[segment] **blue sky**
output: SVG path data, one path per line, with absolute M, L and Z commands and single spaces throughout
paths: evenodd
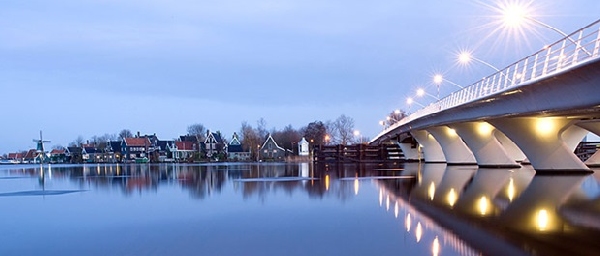
M 526 27 L 522 35 L 502 28 L 497 7 L 512 1 L 451 1 L 435 0 L 413 1 L 285 1 L 239 1 L 235 0 L 203 1 L 75 1 L 0 1 L 0 85 L 3 122 L 0 135 L 0 154 L 36 147 L 32 141 L 42 129 L 52 144 L 66 145 L 80 136 L 86 138 L 107 133 L 116 133 L 125 128 L 145 134 L 157 133 L 160 139 L 171 139 L 185 133 L 188 125 L 201 122 L 210 130 L 219 130 L 229 137 L 246 121 L 253 125 L 262 117 L 267 121 L 267 127 L 280 129 L 289 124 L 297 128 L 316 120 L 332 120 L 343 114 L 354 118 L 356 127 L 365 137 L 374 137 L 381 129 L 377 122 L 394 109 L 407 109 L 405 101 L 420 86 L 434 94 L 431 78 L 438 71 L 457 84 L 469 84 L 493 71 L 477 62 L 465 68 L 456 65 L 455 54 L 461 49 L 470 49 L 476 57 L 499 67 L 503 67 L 560 38 L 558 34 L 548 29 L 534 26 Z M 594 0 L 521 1 L 529 6 L 533 17 L 568 33 L 599 19 L 600 1 Z M 443 95 L 457 89 L 448 84 L 441 89 Z M 426 98 L 418 99 L 422 104 L 430 103 Z

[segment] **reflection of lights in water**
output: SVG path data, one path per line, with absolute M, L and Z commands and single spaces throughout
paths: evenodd
M 420 222 L 418 222 L 416 229 L 415 235 L 416 235 L 417 242 L 420 242 L 422 235 L 422 227 Z
M 411 217 L 410 213 L 408 213 L 405 220 L 405 226 L 407 230 L 407 232 L 410 232 L 411 226 Z
M 396 200 L 394 208 L 394 213 L 396 219 L 398 216 L 399 210 L 398 203 Z
M 515 187 L 513 178 L 511 177 L 509 181 L 509 183 L 506 192 L 508 199 L 512 202 L 513 198 L 514 200 L 515 192 Z
M 538 211 L 536 215 L 536 226 L 538 230 L 543 231 L 547 229 L 549 222 L 549 218 L 547 210 L 543 209 L 542 209 Z
M 388 194 L 386 197 L 386 211 L 389 211 L 390 205 L 390 199 Z
M 97 174 L 100 175 L 100 167 L 101 166 L 97 165 Z
M 435 256 L 439 255 L 440 250 L 440 246 L 438 237 L 436 236 L 434 240 L 433 239 L 432 248 L 432 255 Z
M 382 189 L 380 189 L 379 194 L 379 205 L 381 208 L 383 201 L 383 194 Z
M 431 183 L 428 189 L 428 193 L 430 200 L 433 200 L 434 198 L 435 190 L 435 186 L 434 182 L 431 182 Z
M 330 183 L 330 179 L 329 175 L 326 175 L 325 178 L 325 184 L 326 190 L 329 190 Z
M 450 206 L 452 207 L 455 203 L 457 199 L 457 195 L 454 189 L 452 188 L 449 192 L 447 196 L 447 199 Z
M 485 196 L 482 196 L 478 201 L 477 205 L 478 207 L 479 212 L 481 215 L 485 215 L 488 213 L 489 201 Z
M 355 179 L 354 182 L 354 189 L 355 195 L 358 195 L 359 187 L 359 183 L 358 179 Z

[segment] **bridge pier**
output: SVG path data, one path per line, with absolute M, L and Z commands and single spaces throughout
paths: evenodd
M 474 157 L 473 153 L 465 143 L 458 135 L 455 130 L 450 128 L 446 126 L 437 126 L 425 129 L 432 134 L 441 146 L 443 152 L 446 159 L 447 164 L 452 165 L 475 165 L 477 162 Z
M 472 152 L 478 165 L 485 168 L 520 168 L 521 166 L 512 158 L 508 154 L 503 146 L 494 135 L 494 133 L 499 133 L 495 128 L 486 122 L 463 122 L 450 125 L 463 140 Z
M 512 141 L 503 133 L 495 128 L 494 129 L 494 135 L 496 138 L 502 145 L 508 155 L 514 160 L 518 163 L 521 163 L 526 162 L 526 156 L 518 146 Z
M 419 161 L 421 160 L 421 156 L 419 147 L 418 143 L 415 148 L 413 143 L 407 143 L 397 142 L 403 153 L 406 161 Z
M 590 171 L 588 167 L 574 154 L 570 144 L 574 141 L 579 141 L 586 135 L 579 129 L 568 129 L 576 120 L 565 118 L 567 117 L 509 117 L 509 118 L 490 119 L 488 122 L 501 131 L 523 151 L 536 171 Z
M 421 146 L 422 144 L 423 157 L 426 163 L 446 163 L 446 159 L 440 145 L 432 135 L 428 132 L 424 130 L 414 130 L 410 132 L 410 133 Z

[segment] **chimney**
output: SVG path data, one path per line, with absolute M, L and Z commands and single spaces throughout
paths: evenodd
M 141 132 L 137 131 L 137 138 L 140 138 L 140 133 Z

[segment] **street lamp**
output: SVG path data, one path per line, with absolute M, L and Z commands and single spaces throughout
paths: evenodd
M 409 106 L 409 111 L 411 106 L 414 103 L 422 107 L 426 107 L 424 105 L 420 104 L 421 103 L 415 101 L 410 97 L 408 97 L 406 102 Z
M 464 87 L 451 81 L 444 78 L 443 79 L 443 75 L 439 74 L 436 74 L 435 76 L 434 74 L 433 81 L 435 85 L 436 83 L 438 92 L 437 98 L 439 99 L 440 90 L 440 86 L 444 81 L 456 86 L 462 89 L 464 88 Z
M 361 145 L 362 143 L 362 136 L 360 136 L 360 131 L 356 130 L 354 130 L 354 133 L 353 133 L 355 137 L 359 137 L 360 141 Z
M 439 97 L 437 97 L 431 94 L 427 93 L 424 89 L 420 88 L 418 90 L 417 88 L 416 95 L 420 97 L 421 97 L 425 95 L 429 96 L 437 100 L 439 100 Z
M 511 3 L 501 7 L 500 11 L 502 15 L 503 19 L 504 27 L 513 28 L 520 27 L 528 21 L 540 26 L 547 28 L 559 34 L 577 46 L 577 42 L 569 37 L 569 35 L 557 28 L 549 25 L 545 23 L 533 18 L 529 13 L 529 11 L 526 6 L 515 3 Z M 586 54 L 591 55 L 585 48 L 581 48 Z
M 472 56 L 471 52 L 467 51 L 463 51 L 458 54 L 458 59 L 459 63 L 465 65 L 471 62 L 472 61 L 476 61 L 485 65 L 493 69 L 498 72 L 501 70 L 494 66 L 489 63 L 477 58 L 473 56 Z

